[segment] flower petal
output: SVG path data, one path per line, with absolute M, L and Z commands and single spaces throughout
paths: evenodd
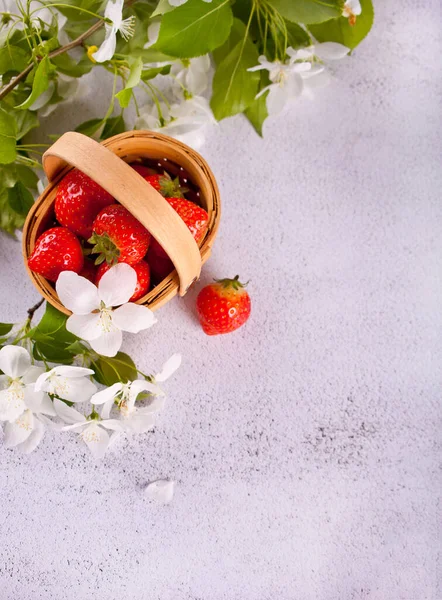
M 60 365 L 52 369 L 51 373 L 55 373 L 57 375 L 69 378 L 76 378 L 88 376 L 94 374 L 93 370 L 88 368 L 73 366 L 64 365 Z
M 47 394 L 44 394 L 40 406 L 38 410 L 32 412 L 37 412 L 37 414 L 43 414 L 51 416 L 56 416 L 56 412 L 52 401 Z
M 27 384 L 31 383 L 35 383 L 40 376 L 41 374 L 45 372 L 45 369 L 42 367 L 32 365 L 21 378 L 22 383 Z
M 133 333 L 137 333 L 145 329 L 149 328 L 157 322 L 153 312 L 145 306 L 139 305 L 132 303 L 127 303 L 116 309 L 113 313 L 113 322 L 119 329 Z
M 15 421 L 26 409 L 26 405 L 24 401 L 24 387 L 21 391 L 9 388 L 8 389 L 0 391 L 0 421 Z
M 117 27 L 122 20 L 122 16 L 123 10 L 124 0 L 108 0 L 105 10 L 104 16 L 112 21 Z
M 66 400 L 70 402 L 79 403 L 89 401 L 91 397 L 97 390 L 97 386 L 87 378 L 83 378 L 69 379 L 65 377 L 57 376 L 51 380 L 52 386 L 52 393 L 56 394 L 59 398 Z
M 178 369 L 182 362 L 182 358 L 180 354 L 176 353 L 171 356 L 164 364 L 161 371 L 155 377 L 156 382 L 162 382 L 166 380 Z
M 349 48 L 341 44 L 334 42 L 326 42 L 315 45 L 315 53 L 320 59 L 325 60 L 338 60 L 343 58 L 350 52 Z
M 90 344 L 93 350 L 100 354 L 104 356 L 112 357 L 116 355 L 121 348 L 122 340 L 122 332 L 118 330 L 107 332 L 102 332 L 100 336 L 94 340 L 90 340 Z
M 22 377 L 30 367 L 31 363 L 30 355 L 26 349 L 21 347 L 10 345 L 6 345 L 0 351 L 0 369 L 7 375 L 12 378 Z
M 105 419 L 109 419 L 110 415 L 111 412 L 114 405 L 114 398 L 112 398 L 103 404 L 100 413 L 100 415 L 103 420 Z
M 9 422 L 5 425 L 4 434 L 4 442 L 6 447 L 13 447 L 25 441 L 29 436 L 33 430 L 34 426 L 34 416 L 30 410 L 26 410 L 20 417 L 13 422 Z
M 80 436 L 86 444 L 94 457 L 97 459 L 102 459 L 109 445 L 109 436 L 106 430 L 92 422 L 80 435 Z
M 124 421 L 126 431 L 130 433 L 136 434 L 140 434 L 145 433 L 153 428 L 155 424 L 155 413 L 143 414 L 137 411 Z
M 117 28 L 114 26 L 106 26 L 106 32 L 105 39 L 101 45 L 98 51 L 92 54 L 92 58 L 99 63 L 105 62 L 112 59 L 115 52 L 116 44 L 116 38 Z
M 284 109 L 285 105 L 289 98 L 287 86 L 281 87 L 278 85 L 272 85 L 268 95 L 266 101 L 267 108 L 269 115 L 274 115 L 280 113 Z
M 128 302 L 135 290 L 137 283 L 137 275 L 135 271 L 130 265 L 123 263 L 119 263 L 107 271 L 100 280 L 98 287 L 99 297 L 107 307 L 119 306 Z
M 164 393 L 160 387 L 146 380 L 135 380 L 130 384 L 129 399 L 129 406 L 133 407 L 135 403 L 137 397 L 141 392 L 146 391 L 153 395 L 164 395 Z
M 114 400 L 116 396 L 123 388 L 123 383 L 116 383 L 98 392 L 93 395 L 90 400 L 92 404 L 97 405 L 103 404 L 111 400 Z
M 56 398 L 54 400 L 54 406 L 56 413 L 64 422 L 69 424 L 78 423 L 86 423 L 86 417 L 81 413 L 75 409 L 66 405 L 64 402 Z
M 149 498 L 158 502 L 162 504 L 169 504 L 172 500 L 174 494 L 174 490 L 175 482 L 168 480 L 163 480 L 159 479 L 148 484 L 146 488 L 145 487 L 146 494 Z
M 93 313 L 85 315 L 78 315 L 74 314 L 69 317 L 66 322 L 66 326 L 67 330 L 82 339 L 90 341 L 99 337 L 102 333 L 100 313 Z
M 56 290 L 60 300 L 67 309 L 71 310 L 74 314 L 81 315 L 86 315 L 99 308 L 100 304 L 96 286 L 86 278 L 80 276 L 72 271 L 63 271 L 59 276 L 56 283 Z
M 100 426 L 113 431 L 117 431 L 121 432 L 124 431 L 124 427 L 122 423 L 122 422 L 117 419 L 104 419 L 106 420 L 99 421 L 100 425 Z
M 32 411 L 33 413 L 38 412 L 43 401 L 43 398 L 46 394 L 42 391 L 35 391 L 35 384 L 27 384 L 24 388 L 24 400 L 26 407 Z
M 35 450 L 41 441 L 44 435 L 45 431 L 45 427 L 39 419 L 34 417 L 34 427 L 32 431 L 25 441 L 18 445 L 19 450 L 26 454 L 28 454 Z

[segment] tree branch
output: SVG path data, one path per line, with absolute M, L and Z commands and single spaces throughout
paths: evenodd
M 42 299 L 27 311 L 29 323 L 30 323 L 34 315 L 34 314 L 40 307 L 43 303 L 44 302 L 44 298 L 42 298 Z
M 98 21 L 95 24 L 73 41 L 57 49 L 49 54 L 49 58 L 53 58 L 82 44 L 84 40 L 85 40 L 99 29 L 104 23 L 104 21 Z M 0 91 L 0 100 L 2 99 L 20 83 L 31 72 L 35 64 L 31 64 L 18 75 L 14 78 L 5 86 Z

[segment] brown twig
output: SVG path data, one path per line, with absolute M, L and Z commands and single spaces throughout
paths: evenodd
M 35 312 L 40 308 L 44 301 L 44 298 L 42 298 L 42 299 L 27 311 L 29 324 L 30 323 L 33 317 Z
M 95 24 L 73 41 L 57 49 L 48 55 L 51 59 L 82 44 L 85 39 L 86 39 L 98 30 L 104 23 L 104 21 L 98 21 Z M 30 64 L 18 75 L 14 78 L 5 86 L 0 91 L 0 100 L 2 99 L 20 83 L 31 72 L 34 67 L 34 64 Z
M 103 26 L 105 20 L 99 20 L 85 32 L 71 42 L 55 50 L 48 55 L 49 59 L 53 58 L 66 52 L 82 44 L 90 36 Z M 30 64 L 18 75 L 14 78 L 5 86 L 0 91 L 0 101 L 21 82 L 32 70 L 34 68 L 34 64 Z M 134 4 L 136 0 L 128 0 L 125 4 L 126 8 Z

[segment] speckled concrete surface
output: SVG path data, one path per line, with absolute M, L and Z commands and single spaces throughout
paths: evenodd
M 125 349 L 136 355 L 142 368 L 156 367 L 175 350 L 184 353 L 184 365 L 168 386 L 169 400 L 155 432 L 118 444 L 102 463 L 95 463 L 74 436 L 47 436 L 40 448 L 28 458 L 1 448 L 0 494 L 1 500 L 0 600 L 74 599 L 147 600 L 441 600 L 436 563 L 440 542 L 436 503 L 440 482 L 437 439 L 440 426 L 441 365 L 442 144 L 440 60 L 441 50 L 439 2 L 377 3 L 378 22 L 370 39 L 339 70 L 340 83 L 323 91 L 315 101 L 300 100 L 289 114 L 269 122 L 262 142 L 241 118 L 229 120 L 211 132 L 203 151 L 219 180 L 225 209 L 220 234 L 202 281 L 238 272 L 252 281 L 253 319 L 238 334 L 212 339 L 204 337 L 192 316 L 198 285 L 184 300 L 172 302 L 160 312 L 158 325 L 147 333 L 125 338 Z M 25 274 L 17 243 L 0 236 L 1 320 L 20 319 L 37 297 Z M 143 490 L 147 481 L 167 476 L 177 481 L 174 503 L 165 507 L 150 503 Z M 90 98 L 58 116 L 67 124 L 98 114 Z

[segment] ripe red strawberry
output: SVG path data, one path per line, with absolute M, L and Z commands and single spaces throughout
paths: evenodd
M 104 207 L 115 203 L 114 198 L 99 185 L 78 169 L 74 169 L 67 174 L 62 180 L 58 186 L 55 203 L 55 211 L 56 217 L 59 223 L 85 239 L 89 239 L 92 234 L 92 227 L 94 220 L 97 215 Z
M 28 260 L 28 265 L 31 270 L 42 275 L 49 280 L 55 282 L 61 272 L 66 270 L 78 273 L 82 270 L 84 262 L 82 248 L 78 239 L 69 229 L 62 227 L 54 227 L 44 232 L 37 240 L 33 251 Z
M 134 302 L 143 296 L 149 291 L 150 283 L 150 267 L 145 261 L 141 261 L 138 263 L 130 266 L 137 272 L 137 284 L 134 293 L 130 299 L 131 302 Z M 94 283 L 97 285 L 101 278 L 101 277 L 112 267 L 105 262 L 98 267 Z
M 93 234 L 89 241 L 93 245 L 92 254 L 99 254 L 94 264 L 100 264 L 105 261 L 110 265 L 121 262 L 133 265 L 139 262 L 145 255 L 149 246 L 151 235 L 138 220 L 124 207 L 120 205 L 112 205 L 103 209 L 97 216 L 93 225 Z
M 130 166 L 136 171 L 143 177 L 147 177 L 151 175 L 152 171 L 151 169 L 143 165 L 137 164 L 131 164 Z
M 146 181 L 166 198 L 183 198 L 183 193 L 188 192 L 187 188 L 181 186 L 178 176 L 173 181 L 166 171 L 162 174 L 151 174 L 151 170 L 149 168 L 142 165 L 131 165 Z
M 209 218 L 208 213 L 202 208 L 190 201 L 183 198 L 166 198 L 167 201 L 183 220 L 192 234 L 197 244 L 201 241 L 207 229 Z M 153 277 L 157 282 L 162 280 L 166 276 L 174 269 L 173 265 L 164 249 L 155 239 L 152 239 L 149 251 L 148 259 L 151 267 Z
M 249 295 L 236 276 L 234 279 L 222 279 L 206 286 L 201 290 L 197 298 L 196 306 L 200 322 L 204 331 L 208 335 L 214 335 L 232 332 L 240 327 L 246 322 L 250 315 L 251 309 L 251 301 Z
M 90 260 L 86 258 L 85 257 L 83 267 L 79 274 L 81 276 L 87 279 L 93 283 L 95 283 L 96 274 L 97 272 L 97 268 L 94 263 Z

